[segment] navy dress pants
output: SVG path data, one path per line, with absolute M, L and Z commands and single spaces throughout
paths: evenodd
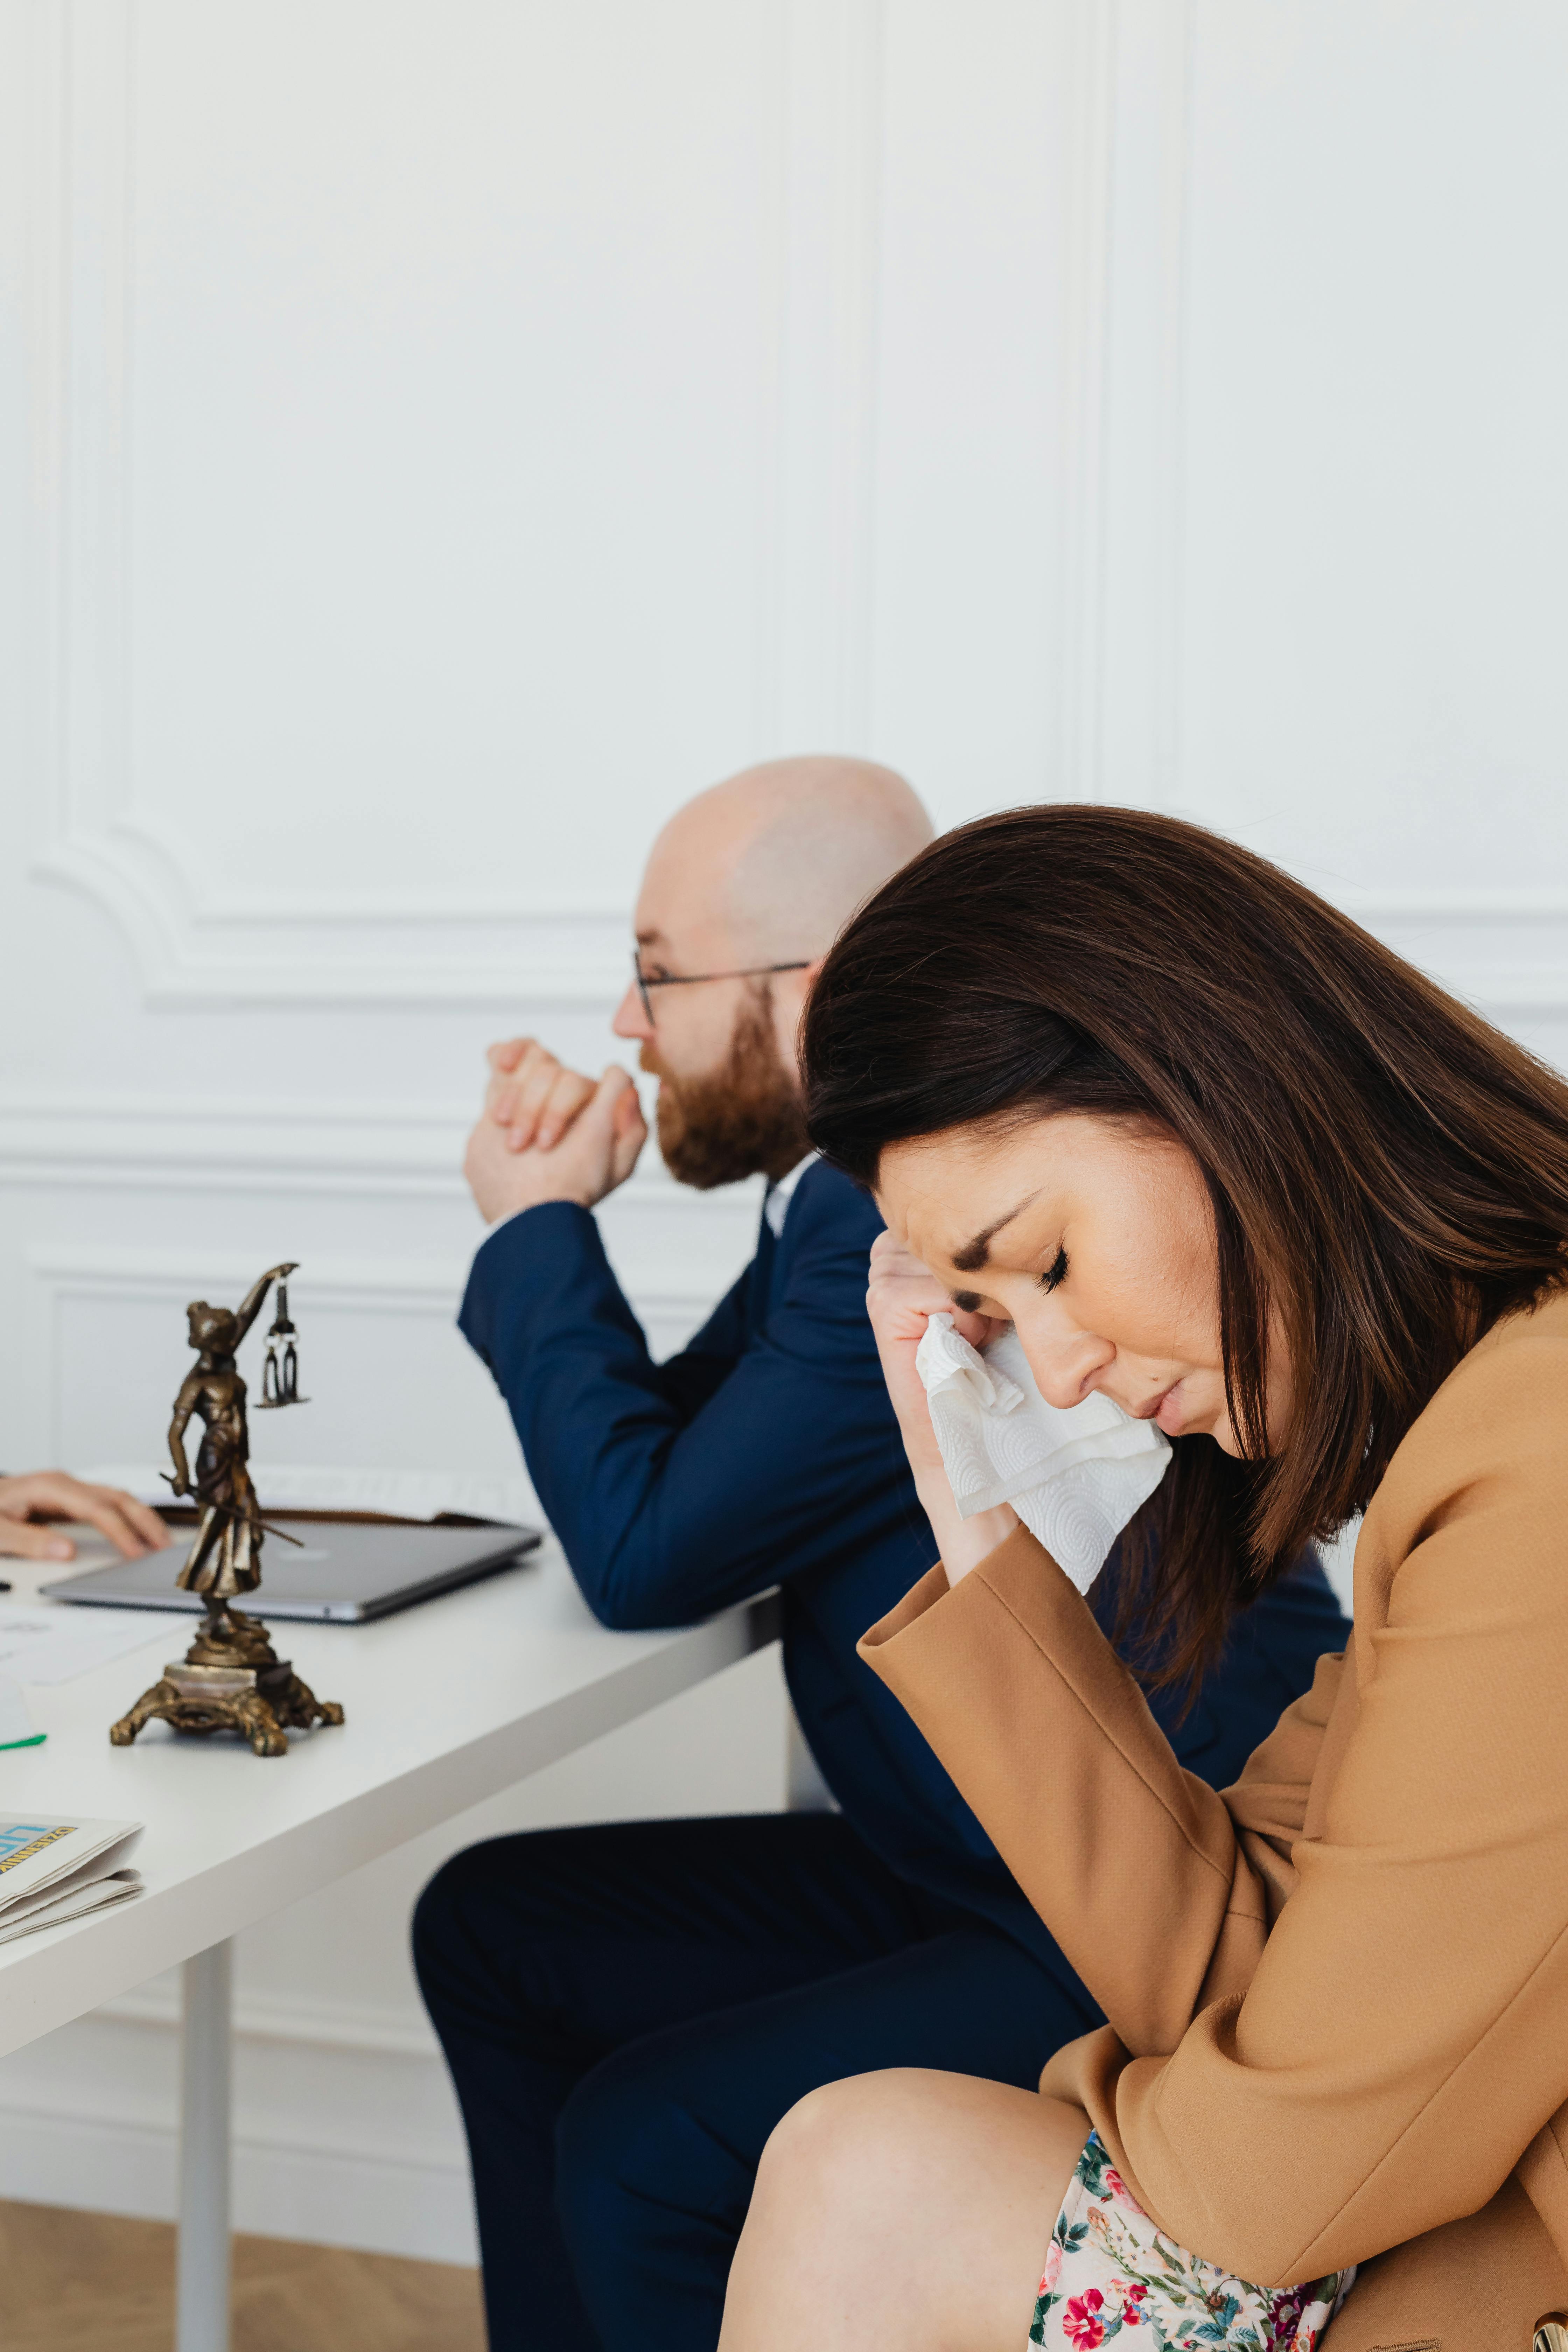
M 415 1961 L 461 2102 L 472 2163 L 492 2352 L 710 2352 L 718 2340 L 726 2281 L 764 2142 L 782 2116 L 813 2087 L 869 2070 L 908 2065 L 959 2072 L 1031 2088 L 1052 2051 L 1101 2021 L 1063 1961 L 1059 1977 L 999 1929 L 897 1878 L 838 1815 L 788 1814 L 595 1827 L 505 1837 L 458 1854 L 432 1880 L 415 1914 Z

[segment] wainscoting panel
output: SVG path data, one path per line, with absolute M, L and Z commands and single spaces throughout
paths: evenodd
M 0 0 L 0 1463 L 156 1461 L 184 1357 L 183 1306 L 290 1256 L 312 1401 L 257 1459 L 516 1475 L 509 1417 L 452 1320 L 481 1229 L 459 1171 L 492 1038 L 536 1034 L 579 1068 L 604 1067 L 646 847 L 675 805 L 745 761 L 805 750 L 864 751 L 905 768 L 941 825 L 1041 797 L 1121 801 L 1196 817 L 1278 859 L 1552 1061 L 1568 1065 L 1567 294 L 1561 265 L 1568 16 L 1543 0 Z M 467 1837 L 553 1822 L 782 1802 L 786 1721 L 776 1659 L 758 1659 L 244 1938 L 241 1951 L 240 2213 L 245 2226 L 469 2259 L 460 2139 L 403 1948 L 417 1886 Z M 170 2210 L 173 1990 L 157 1987 L 0 2066 L 0 2193 Z M 654 1154 L 600 1215 L 608 1250 L 659 1352 L 686 1339 L 751 1254 L 760 1188 L 700 1197 L 671 1183 Z

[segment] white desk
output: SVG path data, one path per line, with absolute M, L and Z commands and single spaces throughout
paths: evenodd
M 154 1724 L 128 1749 L 110 1746 L 108 1727 L 190 1642 L 193 1622 L 170 1613 L 148 1619 L 148 1647 L 60 1686 L 30 1689 L 32 1713 L 47 1743 L 0 1757 L 6 1809 L 140 1819 L 147 1828 L 135 1859 L 147 1882 L 143 1895 L 99 1916 L 0 1947 L 0 2055 L 141 1983 L 177 1961 L 184 1963 L 178 2352 L 223 2352 L 228 2342 L 229 1940 L 236 1933 L 727 1667 L 776 1637 L 776 1604 L 770 1596 L 691 1630 L 655 1634 L 613 1634 L 595 1624 L 556 1546 L 550 1542 L 518 1569 L 366 1627 L 273 1625 L 274 1644 L 320 1696 L 343 1703 L 346 1724 L 292 1737 L 289 1757 L 259 1759 L 236 1739 L 184 1739 Z M 16 1600 L 28 1599 L 45 1574 L 33 1563 L 5 1562 Z

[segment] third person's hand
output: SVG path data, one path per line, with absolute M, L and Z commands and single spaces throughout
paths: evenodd
M 0 1478 L 0 1555 L 68 1561 L 75 1556 L 75 1543 L 47 1522 L 59 1519 L 91 1525 L 107 1537 L 127 1559 L 166 1547 L 172 1539 L 167 1527 L 153 1510 L 124 1490 L 86 1483 L 63 1471 L 44 1471 Z

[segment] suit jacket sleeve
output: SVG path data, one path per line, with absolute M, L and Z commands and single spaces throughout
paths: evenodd
M 1065 1577 L 1022 1532 L 948 1593 L 939 1570 L 868 1638 L 867 1659 L 898 1690 L 1111 2021 L 1052 2063 L 1042 2087 L 1082 2100 L 1143 2205 L 1179 2242 L 1259 2284 L 1291 2284 L 1340 2268 L 1480 2209 L 1568 2095 L 1568 1779 L 1559 1753 L 1562 1694 L 1568 1674 L 1568 1590 L 1562 1530 L 1568 1518 L 1568 1337 L 1468 1359 L 1405 1443 L 1369 1515 L 1357 1556 L 1358 1597 L 1379 1562 L 1384 1599 L 1357 1635 L 1359 1706 L 1315 1823 L 1307 1820 L 1300 1777 L 1325 1732 L 1332 1664 L 1223 1801 L 1184 1775 Z
M 744 1298 L 751 1274 L 749 1268 L 742 1274 L 707 1321 L 681 1351 L 652 1369 L 658 1391 L 672 1404 L 683 1424 L 707 1403 L 737 1364 L 745 1348 Z
M 1240 1982 L 1258 1959 L 1267 1926 L 1266 1898 L 1242 1852 L 1223 1798 L 1180 1765 L 1139 1688 L 1069 1580 L 1026 1529 L 1020 1529 L 951 1591 L 940 1564 L 861 1643 L 861 1654 L 906 1706 L 1129 2052 L 1170 2052 L 1188 2026 L 1221 1954 L 1231 1953 Z
M 511 1220 L 480 1249 L 461 1316 L 462 1328 L 505 1393 L 537 1491 L 589 1603 L 605 1623 L 630 1629 L 690 1622 L 854 1546 L 859 1517 L 868 1525 L 901 1466 L 863 1309 L 872 1213 L 845 1217 L 836 1193 L 806 1179 L 792 1204 L 765 1331 L 745 1342 L 741 1305 L 744 1278 L 675 1366 L 657 1367 L 605 1259 L 593 1217 L 567 1204 L 551 1204 Z

